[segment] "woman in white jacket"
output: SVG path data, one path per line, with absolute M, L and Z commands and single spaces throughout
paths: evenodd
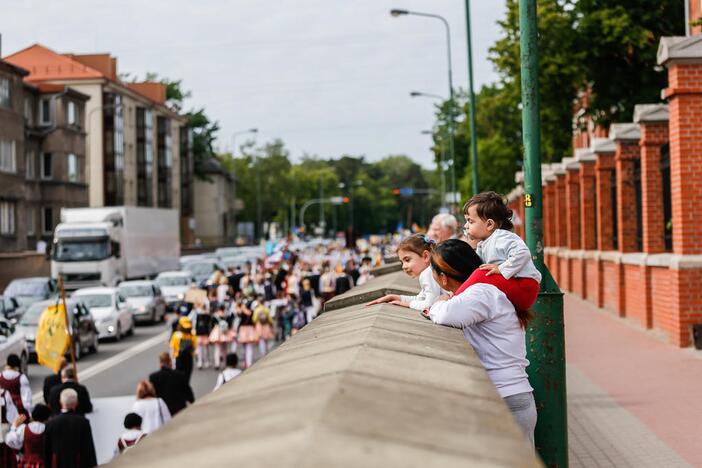
M 136 393 L 137 399 L 132 407 L 132 412 L 138 414 L 142 419 L 141 431 L 147 434 L 151 433 L 159 428 L 172 418 L 170 412 L 164 401 L 156 396 L 156 392 L 152 383 L 146 379 L 138 383 Z
M 441 296 L 425 314 L 435 323 L 462 329 L 465 337 L 471 344 L 493 383 L 527 437 L 533 445 L 537 413 L 532 390 L 525 368 L 530 364 L 526 357 L 525 330 L 530 317 L 528 311 L 517 311 L 504 293 L 493 284 L 477 283 L 467 287 L 464 291 L 453 297 Z M 430 260 L 434 277 L 442 288 L 453 293 L 458 290 L 473 272 L 481 265 L 482 261 L 467 243 L 452 239 L 439 244 L 433 252 Z

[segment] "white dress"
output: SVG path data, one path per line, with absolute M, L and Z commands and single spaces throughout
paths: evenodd
M 136 400 L 131 410 L 142 417 L 142 424 L 141 428 L 143 432 L 149 434 L 161 427 L 164 424 L 171 419 L 171 415 L 164 401 L 160 398 L 147 398 Z

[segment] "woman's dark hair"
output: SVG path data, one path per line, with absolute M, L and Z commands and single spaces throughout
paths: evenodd
M 511 219 L 513 214 L 512 210 L 507 207 L 502 197 L 494 191 L 480 193 L 474 196 L 466 202 L 463 208 L 464 215 L 468 215 L 468 210 L 471 206 L 475 206 L 478 217 L 484 220 L 492 219 L 499 229 L 503 229 L 511 231 L 514 227 Z
M 434 240 L 428 238 L 422 234 L 413 234 L 405 239 L 398 245 L 397 252 L 403 250 L 413 252 L 422 257 L 424 251 L 429 251 L 431 252 L 436 243 Z
M 449 239 L 436 246 L 432 253 L 431 260 L 431 265 L 434 271 L 438 274 L 443 274 L 446 276 L 462 283 L 466 281 L 471 274 L 483 263 L 479 256 L 475 252 L 466 242 L 456 239 Z

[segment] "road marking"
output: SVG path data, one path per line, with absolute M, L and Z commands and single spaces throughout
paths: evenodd
M 165 344 L 170 331 L 166 330 L 148 339 L 109 358 L 99 362 L 78 373 L 79 380 L 83 381 L 87 380 L 124 361 L 160 343 Z M 34 404 L 39 403 L 43 401 L 43 391 L 38 391 L 32 395 L 32 400 Z

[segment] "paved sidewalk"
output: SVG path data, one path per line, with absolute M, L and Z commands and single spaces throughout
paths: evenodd
M 659 467 L 702 466 L 702 425 L 702 352 L 679 349 L 664 343 L 645 331 L 639 330 L 625 321 L 571 294 L 565 294 L 566 353 L 568 380 L 570 467 Z

